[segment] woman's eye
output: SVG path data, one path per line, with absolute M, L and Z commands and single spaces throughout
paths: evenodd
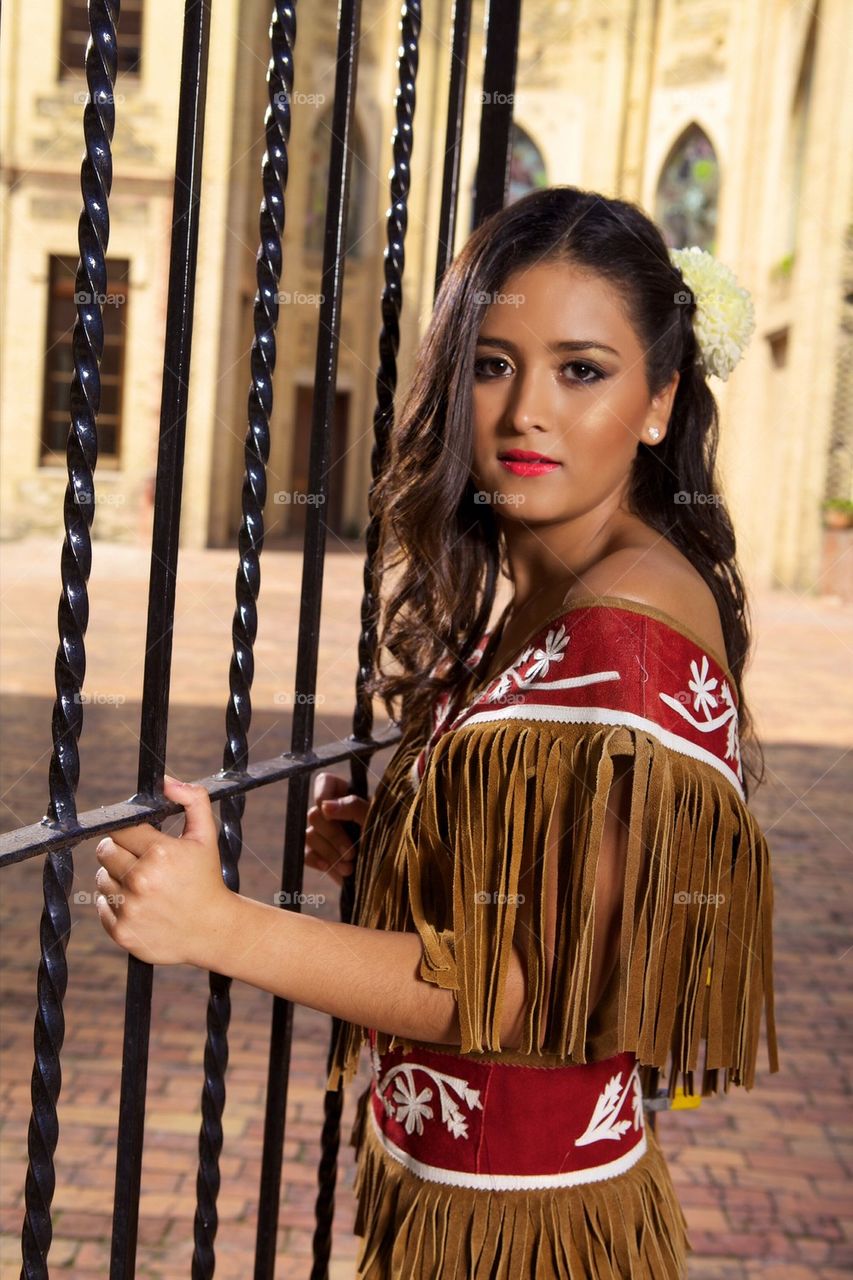
M 505 359 L 499 357 L 486 357 L 475 360 L 474 369 L 475 375 L 479 375 L 485 372 L 484 367 L 496 364 L 501 364 L 507 367 L 508 363 Z
M 596 367 L 581 361 L 573 361 L 565 365 L 564 368 L 578 370 L 585 370 L 592 374 L 592 377 L 586 376 L 579 377 L 575 380 L 587 383 L 592 383 L 601 379 L 604 375 Z

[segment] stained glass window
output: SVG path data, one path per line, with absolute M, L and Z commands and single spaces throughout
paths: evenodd
M 513 121 L 511 135 L 512 139 L 511 150 L 509 184 L 507 203 L 511 204 L 531 191 L 548 185 L 547 174 L 543 157 L 537 146 L 524 130 Z M 474 188 L 472 186 L 470 209 L 470 231 L 475 230 Z
M 529 192 L 547 186 L 547 175 L 544 160 L 541 153 L 529 135 L 519 126 L 513 123 L 508 202 L 510 204 Z
M 705 132 L 694 123 L 686 129 L 670 152 L 662 171 L 657 190 L 655 218 L 669 247 L 680 248 L 696 245 L 713 253 L 715 244 L 719 191 L 719 167 L 715 151 Z

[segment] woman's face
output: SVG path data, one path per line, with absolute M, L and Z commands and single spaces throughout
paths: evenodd
M 656 398 L 649 397 L 642 347 L 620 304 L 619 292 L 608 281 L 563 262 L 541 262 L 512 274 L 486 310 L 478 336 L 473 387 L 473 478 L 479 501 L 493 503 L 498 518 L 525 524 L 570 520 L 591 513 L 593 523 L 615 511 L 625 495 L 632 463 L 640 440 L 652 443 L 646 429 L 653 424 L 660 429 L 657 444 L 664 438 L 678 376 Z M 512 450 L 542 454 L 553 461 L 548 467 L 501 459 Z

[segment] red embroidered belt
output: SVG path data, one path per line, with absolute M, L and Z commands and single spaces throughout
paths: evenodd
M 571 1186 L 616 1176 L 630 1168 L 647 1151 L 642 1092 L 634 1054 L 626 1052 L 598 1062 L 543 1068 L 482 1061 L 418 1047 L 407 1053 L 400 1049 L 378 1054 L 374 1029 L 369 1034 L 373 1074 L 368 1101 L 369 1121 L 386 1152 L 424 1179 L 451 1185 L 497 1191 Z

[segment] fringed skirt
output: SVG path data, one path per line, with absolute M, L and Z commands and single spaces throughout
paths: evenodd
M 358 1153 L 355 1233 L 363 1237 L 356 1274 L 359 1280 L 684 1280 L 690 1246 L 684 1217 L 655 1133 L 645 1124 L 634 1056 L 626 1054 L 595 1063 L 552 1068 L 524 1067 L 435 1052 L 422 1047 L 379 1055 L 371 1034 L 372 1082 L 360 1097 L 351 1141 Z

